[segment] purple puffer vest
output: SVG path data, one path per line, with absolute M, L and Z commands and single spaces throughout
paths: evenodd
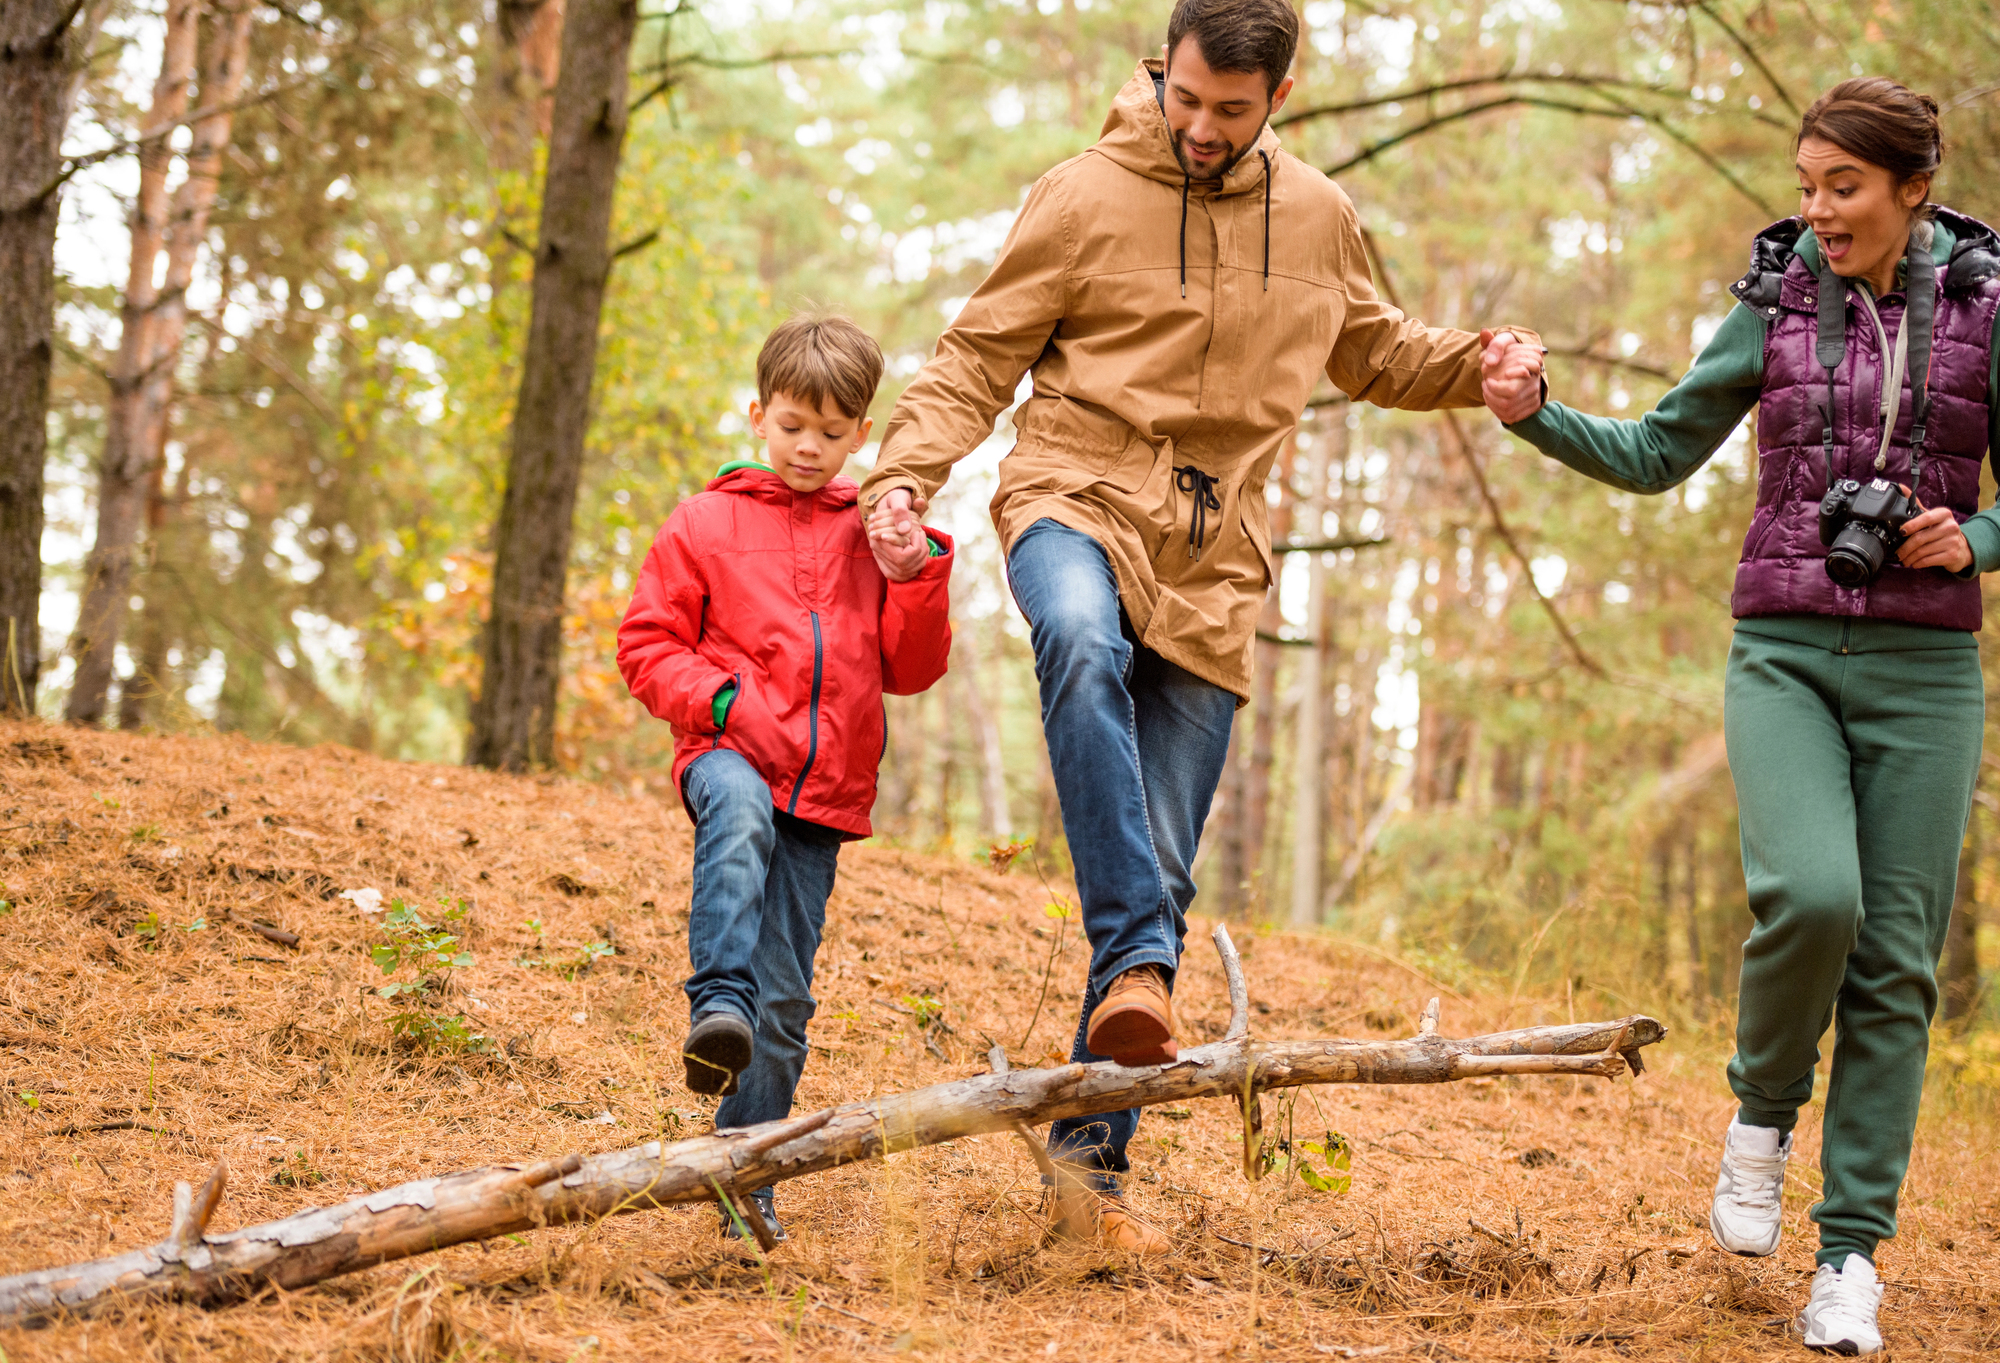
M 1978 630 L 1982 620 L 1980 584 L 1939 569 L 1907 570 L 1892 557 L 1879 576 L 1863 589 L 1841 588 L 1826 575 L 1817 508 L 1828 487 L 1821 415 L 1828 393 L 1827 374 L 1816 358 L 1818 278 L 1795 252 L 1806 225 L 1796 217 L 1776 224 L 1757 235 L 1749 273 L 1730 287 L 1733 294 L 1766 322 L 1763 386 L 1758 409 L 1759 470 L 1756 510 L 1744 543 L 1731 602 L 1735 618 L 1796 614 L 1875 618 L 1950 629 Z M 1956 237 L 1950 260 L 1937 268 L 1939 286 L 1930 369 L 1930 411 L 1918 495 L 1925 506 L 1949 505 L 1961 522 L 1976 513 L 1981 465 L 1988 448 L 1990 359 L 1996 310 L 2000 308 L 2000 237 L 1979 221 L 1940 208 L 1938 218 Z M 1844 359 L 1835 371 L 1835 476 L 1868 482 L 1881 438 L 1880 390 L 1886 361 L 1874 325 L 1850 295 Z M 1908 376 L 1883 477 L 1908 484 L 1914 374 Z M 1876 302 L 1885 328 L 1894 338 L 1905 314 L 1905 296 L 1897 291 Z

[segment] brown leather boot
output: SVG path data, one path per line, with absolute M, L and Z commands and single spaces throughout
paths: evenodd
M 1121 1065 L 1132 1067 L 1166 1064 L 1177 1058 L 1170 997 L 1163 973 L 1156 966 L 1144 965 L 1128 970 L 1114 980 L 1089 1020 L 1085 1042 L 1091 1052 L 1109 1057 Z
M 1101 1194 L 1086 1188 L 1079 1188 L 1056 1196 L 1055 1205 L 1056 1218 L 1053 1229 L 1056 1236 L 1106 1249 L 1114 1249 L 1149 1257 L 1165 1256 L 1173 1251 L 1173 1242 L 1167 1235 L 1127 1210 L 1120 1199 Z

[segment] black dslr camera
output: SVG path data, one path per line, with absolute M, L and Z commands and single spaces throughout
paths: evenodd
M 1825 561 L 1827 575 L 1836 583 L 1849 589 L 1865 586 L 1879 574 L 1889 555 L 1904 543 L 1903 523 L 1922 512 L 1920 504 L 1894 484 L 1877 477 L 1865 485 L 1853 479 L 1840 480 L 1826 493 L 1819 507 L 1819 529 L 1822 543 L 1830 549 Z

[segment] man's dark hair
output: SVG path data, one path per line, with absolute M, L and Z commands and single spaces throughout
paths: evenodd
M 1178 0 L 1170 19 L 1166 49 L 1170 61 L 1184 37 L 1193 36 L 1206 65 L 1219 72 L 1263 72 L 1267 80 L 1267 93 L 1286 78 L 1298 45 L 1299 19 L 1285 0 Z

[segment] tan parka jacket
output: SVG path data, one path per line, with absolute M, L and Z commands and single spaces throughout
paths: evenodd
M 894 409 L 861 501 L 864 510 L 894 487 L 934 496 L 954 462 L 981 444 L 1031 368 L 1034 391 L 1015 414 L 1016 446 L 1002 462 L 992 512 L 1004 547 L 1045 517 L 1094 537 L 1109 553 L 1132 628 L 1146 648 L 1244 699 L 1249 696 L 1255 621 L 1273 574 L 1264 486 L 1274 460 L 1300 418 L 1322 371 L 1351 398 L 1409 410 L 1481 404 L 1478 336 L 1425 326 L 1377 298 L 1352 202 L 1328 176 L 1283 151 L 1270 129 L 1220 182 L 1187 182 L 1175 157 L 1155 86 L 1159 62 L 1144 62 L 1118 95 L 1095 146 L 1049 171 L 1033 186 L 989 276 L 971 297 Z

